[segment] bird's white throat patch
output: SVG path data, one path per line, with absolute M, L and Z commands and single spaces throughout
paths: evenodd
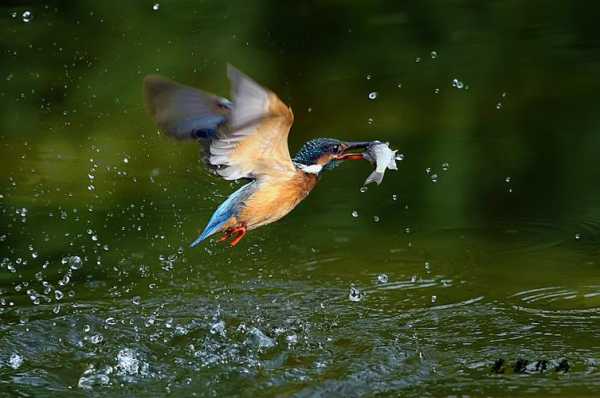
M 318 164 L 314 164 L 309 166 L 303 165 L 301 163 L 300 168 L 301 170 L 306 173 L 311 174 L 319 174 L 321 171 L 323 167 L 323 166 Z

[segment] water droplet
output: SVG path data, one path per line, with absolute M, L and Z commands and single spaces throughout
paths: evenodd
M 119 373 L 127 375 L 136 375 L 140 373 L 140 372 L 144 373 L 144 368 L 147 368 L 148 366 L 143 360 L 138 359 L 138 355 L 136 351 L 132 349 L 126 348 L 119 351 L 117 355 L 117 367 Z
M 68 258 L 68 262 L 70 269 L 75 270 L 76 270 L 80 269 L 82 265 L 82 261 L 80 257 L 78 256 L 72 256 Z
M 388 281 L 389 279 L 387 274 L 383 273 L 377 276 L 377 282 L 383 284 L 388 283 Z
M 350 292 L 348 297 L 350 301 L 354 302 L 358 302 L 362 300 L 362 294 L 359 289 L 358 289 L 353 286 L 350 288 Z
M 442 170 L 444 171 L 448 171 L 449 167 L 449 163 L 446 162 L 442 164 Z
M 210 333 L 214 335 L 217 334 L 223 337 L 225 337 L 225 322 L 222 320 L 220 320 L 212 324 L 210 329 Z
M 9 359 L 9 364 L 11 368 L 16 370 L 17 369 L 23 364 L 23 357 L 17 353 L 12 353 Z
M 375 91 L 368 93 L 368 98 L 371 100 L 373 100 L 377 98 L 378 97 L 378 93 Z
M 398 83 L 397 86 L 398 88 L 402 88 L 402 83 Z
M 369 117 L 367 121 L 368 125 L 373 125 L 374 121 L 375 120 L 371 117 Z
M 425 171 L 428 176 L 431 172 L 433 170 L 429 167 L 428 166 L 425 170 Z
M 297 344 L 298 340 L 298 336 L 294 334 L 292 335 L 290 335 L 286 336 L 286 340 L 289 345 L 293 345 Z
M 510 183 L 511 182 L 511 178 L 512 177 L 509 176 L 505 177 L 505 181 L 506 183 Z
M 371 80 L 372 76 L 369 74 L 366 75 L 366 80 Z
M 459 89 L 463 89 L 464 85 L 464 83 L 460 80 L 456 78 L 455 77 L 452 81 L 452 87 Z
M 431 58 L 432 59 L 437 59 L 438 55 L 438 53 L 434 50 L 433 52 L 432 50 L 430 54 Z
M 22 21 L 26 23 L 30 23 L 33 18 L 33 16 L 31 12 L 27 10 L 22 13 Z
M 54 295 L 55 293 L 55 299 L 57 300 L 61 300 L 64 296 L 63 292 L 59 290 L 55 290 Z
M 437 297 L 436 295 L 432 295 L 431 298 L 431 302 L 434 303 L 437 301 Z
M 498 102 L 496 105 L 496 109 L 498 110 L 502 109 L 503 105 L 502 102 Z
M 127 164 L 129 161 L 129 160 L 126 156 L 123 160 L 123 162 Z
M 67 274 L 65 274 L 61 280 L 59 280 L 58 284 L 61 286 L 66 286 L 70 281 L 70 276 Z
M 116 324 L 117 322 L 117 320 L 115 318 L 111 317 L 107 318 L 106 317 L 105 322 L 106 324 L 111 326 Z
M 420 63 L 421 62 L 421 58 L 420 57 L 416 57 L 415 61 L 416 63 Z
M 380 221 L 380 217 L 378 216 L 373 216 L 373 220 L 376 224 L 377 223 Z
M 440 90 L 439 88 L 435 88 L 434 90 L 434 94 L 437 94 L 435 95 L 439 94 Z
M 352 212 L 352 217 L 357 218 L 359 215 L 358 211 L 354 210 Z
M 273 339 L 265 335 L 260 329 L 254 327 L 249 330 L 248 334 L 250 338 L 250 342 L 254 344 L 260 348 L 271 348 L 275 346 L 275 343 Z
M 367 191 L 369 189 L 365 186 L 364 186 L 360 188 L 360 192 L 363 193 Z
M 145 321 L 144 323 L 145 327 L 149 327 L 154 325 L 156 321 L 156 319 L 155 315 L 150 315 Z
M 431 181 L 435 183 L 438 181 L 438 175 L 436 174 L 432 174 L 431 177 Z
M 580 235 L 582 234 L 576 233 L 575 235 L 575 239 L 578 240 L 580 240 L 582 236 Z
M 397 201 L 398 197 L 398 196 L 397 194 L 393 194 L 392 196 L 392 200 L 395 201 Z
M 93 344 L 100 344 L 104 339 L 102 335 L 100 334 L 96 334 L 91 337 L 90 340 L 92 343 Z
M 140 305 L 141 303 L 141 297 L 139 296 L 134 296 L 132 299 L 132 303 L 135 305 Z
M 397 154 L 395 159 L 398 161 L 400 161 L 404 160 L 405 156 L 404 154 L 400 153 L 401 154 Z
M 160 5 L 159 3 L 155 3 L 152 7 L 152 8 L 154 11 L 158 11 L 160 9 Z

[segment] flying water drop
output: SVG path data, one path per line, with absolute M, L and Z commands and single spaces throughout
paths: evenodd
M 464 88 L 464 83 L 460 80 L 456 78 L 455 77 L 452 81 L 452 87 L 459 89 L 459 90 Z
M 31 12 L 27 10 L 22 13 L 22 21 L 26 23 L 30 23 L 33 18 L 33 16 Z
M 357 288 L 353 286 L 350 288 L 350 292 L 348 297 L 350 301 L 354 302 L 358 302 L 362 300 L 362 295 L 361 291 Z

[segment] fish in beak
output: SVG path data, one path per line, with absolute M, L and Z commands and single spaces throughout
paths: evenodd
M 336 158 L 339 160 L 360 160 L 364 159 L 362 151 L 364 151 L 373 143 L 368 141 L 362 141 L 360 142 L 345 142 L 342 144 L 344 149 L 342 153 Z M 362 152 L 355 152 L 360 151 Z

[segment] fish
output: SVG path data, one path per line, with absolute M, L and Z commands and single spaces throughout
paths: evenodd
M 363 154 L 363 158 L 376 165 L 375 170 L 366 178 L 364 185 L 374 182 L 376 182 L 378 186 L 383 181 L 384 174 L 387 169 L 393 170 L 397 170 L 395 159 L 396 150 L 390 150 L 389 143 L 385 143 L 378 141 L 374 141 Z

